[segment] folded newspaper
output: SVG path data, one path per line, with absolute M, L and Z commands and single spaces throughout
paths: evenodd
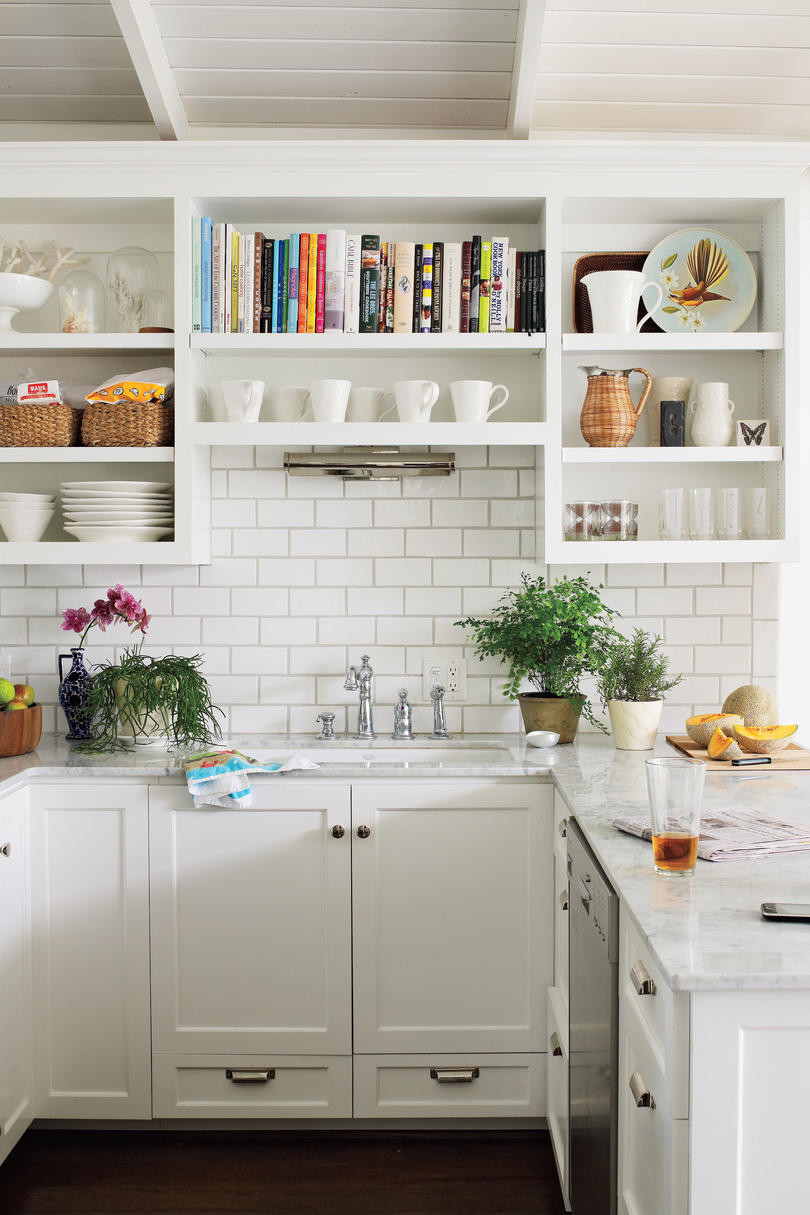
M 698 850 L 698 857 L 708 861 L 747 860 L 767 856 L 810 850 L 810 826 L 787 822 L 744 809 L 725 809 L 701 817 Z M 628 816 L 615 819 L 612 825 L 617 829 L 651 841 L 652 833 L 649 816 Z

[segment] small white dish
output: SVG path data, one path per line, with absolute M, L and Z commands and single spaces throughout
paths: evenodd
M 0 526 L 5 534 L 7 541 L 14 543 L 39 542 L 55 512 L 53 508 L 42 510 L 29 510 L 19 509 L 15 506 L 9 507 L 0 506 Z
M 118 524 L 106 526 L 86 524 L 82 525 L 65 525 L 64 530 L 80 541 L 93 542 L 153 542 L 173 533 L 175 528 L 171 525 L 149 526 Z
M 48 506 L 55 504 L 55 495 L 34 493 L 20 493 L 8 491 L 0 491 L 0 503 L 5 504 L 16 504 L 26 506 Z
M 134 492 L 138 494 L 145 492 L 156 492 L 166 490 L 169 486 L 164 482 L 130 481 L 80 481 L 78 482 L 63 482 L 60 487 L 66 490 L 119 492 Z
M 537 748 L 549 748 L 555 746 L 559 741 L 560 737 L 559 733 L 549 730 L 538 730 L 527 733 L 526 737 L 526 741 L 529 746 Z

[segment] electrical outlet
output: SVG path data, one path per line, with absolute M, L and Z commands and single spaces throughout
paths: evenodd
M 430 689 L 438 683 L 445 688 L 445 702 L 460 702 L 466 700 L 467 690 L 466 684 L 467 680 L 466 659 L 459 657 L 441 659 L 424 659 L 422 697 L 423 701 L 430 703 Z

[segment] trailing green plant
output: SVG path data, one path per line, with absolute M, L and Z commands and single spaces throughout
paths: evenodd
M 508 666 L 507 680 L 502 691 L 510 700 L 517 697 L 524 681 L 528 680 L 538 692 L 546 696 L 563 697 L 597 729 L 606 731 L 579 686 L 582 679 L 601 670 L 614 643 L 619 636 L 612 623 L 615 611 L 602 602 L 599 592 L 603 587 L 591 584 L 585 576 L 559 578 L 552 586 L 541 576 L 534 578 L 523 571 L 520 589 L 507 591 L 489 617 L 467 617 L 454 623 L 472 633 L 476 657 L 500 657 Z
M 151 657 L 138 646 L 125 649 L 117 663 L 102 662 L 93 673 L 88 694 L 86 713 L 91 732 L 90 739 L 76 749 L 84 751 L 110 751 L 128 746 L 121 741 L 121 734 L 130 735 L 137 730 L 137 723 L 150 715 L 166 723 L 170 746 L 183 749 L 207 744 L 222 736 L 216 714 L 223 714 L 213 703 L 207 681 L 200 671 L 204 658 L 198 654 L 190 657 L 171 654 L 161 657 Z
M 601 700 L 606 707 L 609 700 L 640 702 L 663 700 L 665 693 L 681 682 L 683 675 L 670 675 L 668 658 L 660 651 L 661 639 L 659 635 L 652 635 L 636 628 L 630 638 L 620 638 L 609 652 L 605 663 L 599 672 L 597 684 Z

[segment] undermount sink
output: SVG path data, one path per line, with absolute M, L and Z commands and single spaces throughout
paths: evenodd
M 454 765 L 460 766 L 502 761 L 509 758 L 509 750 L 505 747 L 473 748 L 460 746 L 414 747 L 405 743 L 399 746 L 333 747 L 327 744 L 318 747 L 289 749 L 259 753 L 256 758 L 265 763 L 284 762 L 295 756 L 301 756 L 321 766 L 333 764 L 363 766 L 399 764 Z

